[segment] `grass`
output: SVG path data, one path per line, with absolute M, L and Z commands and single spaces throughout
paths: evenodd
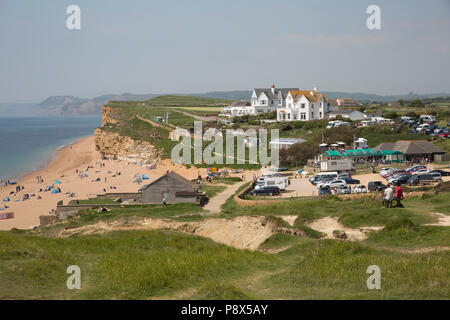
M 273 234 L 259 248 L 270 253 L 234 249 L 197 236 L 168 231 L 117 231 L 105 234 L 75 235 L 68 238 L 52 238 L 55 228 L 66 228 L 121 217 L 141 216 L 170 218 L 180 221 L 198 221 L 205 218 L 198 214 L 203 210 L 194 204 L 169 205 L 166 209 L 156 205 L 113 209 L 107 213 L 98 214 L 88 211 L 78 220 L 45 229 L 39 235 L 32 231 L 18 231 L 0 232 L 0 298 L 43 299 L 138 299 L 161 298 L 206 299 L 448 299 L 450 271 L 450 251 L 407 253 L 402 250 L 450 245 L 450 231 L 448 227 L 422 226 L 436 220 L 429 212 L 450 213 L 450 201 L 447 192 L 410 197 L 403 201 L 404 208 L 380 208 L 380 203 L 372 197 L 350 200 L 339 200 L 336 196 L 325 199 L 292 200 L 256 207 L 238 207 L 230 196 L 222 207 L 221 217 L 230 218 L 240 215 L 262 215 L 278 226 L 303 230 L 310 237 L 304 238 L 283 234 Z M 305 223 L 326 216 L 336 217 L 346 226 L 355 228 L 372 225 L 384 226 L 382 230 L 371 232 L 366 240 L 360 242 L 320 239 L 321 234 L 305 226 Z M 80 266 L 82 273 L 82 290 L 66 290 L 66 267 L 74 264 Z M 366 286 L 366 270 L 372 264 L 381 268 L 381 290 L 368 290 Z M 281 215 L 297 215 L 293 228 L 280 218 Z M 247 187 L 247 182 L 237 192 Z
M 220 193 L 226 190 L 227 187 L 225 186 L 221 186 L 207 185 L 203 184 L 201 188 L 201 191 L 205 191 L 208 198 L 211 198 Z

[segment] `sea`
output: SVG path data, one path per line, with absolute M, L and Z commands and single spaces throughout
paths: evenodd
M 94 129 L 101 126 L 101 116 L 88 116 L 79 117 L 75 116 L 65 117 L 0 117 L 0 184 L 4 184 L 7 179 L 14 180 L 25 174 L 42 167 L 48 164 L 56 154 L 57 150 L 80 139 L 94 134 Z

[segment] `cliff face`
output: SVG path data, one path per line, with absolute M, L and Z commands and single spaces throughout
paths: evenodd
M 120 135 L 116 133 L 104 131 L 99 128 L 95 130 L 95 140 L 96 150 L 99 151 L 102 156 L 107 159 L 113 159 L 137 162 L 141 162 L 145 164 L 157 164 L 160 160 L 160 152 L 152 145 L 145 141 L 135 141 L 129 137 Z
M 112 108 L 110 106 L 106 105 L 102 107 L 102 126 L 103 126 L 107 123 L 113 123 L 113 124 L 118 122 Z

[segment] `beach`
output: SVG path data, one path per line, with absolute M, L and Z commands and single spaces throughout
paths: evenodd
M 4 205 L 10 207 L 0 211 L 0 213 L 14 212 L 14 218 L 0 221 L 0 230 L 9 230 L 13 228 L 22 229 L 29 229 L 39 225 L 39 216 L 46 215 L 56 208 L 58 202 L 63 200 L 63 204 L 68 204 L 71 200 L 92 198 L 99 194 L 107 192 L 137 192 L 143 184 L 153 181 L 170 170 L 178 173 L 188 179 L 195 179 L 200 174 L 206 177 L 206 169 L 189 168 L 179 165 L 173 165 L 171 160 L 164 160 L 154 169 L 150 170 L 146 166 L 128 161 L 116 160 L 103 160 L 95 149 L 94 136 L 90 136 L 77 141 L 60 149 L 51 163 L 46 167 L 28 174 L 19 179 L 16 185 L 0 186 L 0 207 Z M 134 182 L 136 174 L 145 174 L 150 178 L 141 184 Z M 44 191 L 46 187 L 52 185 L 60 188 L 62 192 L 54 194 L 50 191 Z M 14 195 L 9 194 L 16 190 L 17 185 L 25 188 Z M 22 201 L 24 194 L 30 194 L 30 199 Z M 3 202 L 4 197 L 10 197 L 10 202 Z M 42 178 L 43 182 L 38 182 L 38 175 Z M 55 185 L 57 181 L 61 182 Z M 73 192 L 74 196 L 70 197 Z

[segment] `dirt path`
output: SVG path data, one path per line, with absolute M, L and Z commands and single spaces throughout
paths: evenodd
M 185 115 L 193 118 L 200 121 L 210 122 L 212 121 L 216 121 L 218 117 L 216 116 L 200 116 L 186 112 L 178 110 L 173 110 L 176 112 L 177 112 L 181 113 Z
M 210 212 L 210 214 L 217 214 L 221 212 L 221 207 L 226 201 L 230 196 L 234 195 L 239 188 L 240 187 L 246 182 L 242 181 L 229 186 L 227 189 L 211 198 L 208 203 L 209 204 L 205 205 L 204 209 Z
M 450 226 L 450 215 L 446 215 L 438 213 L 433 213 L 433 215 L 434 215 L 438 218 L 438 222 L 429 224 L 424 224 L 427 226 Z
M 348 238 L 347 239 L 351 241 L 359 241 L 363 240 L 368 237 L 366 233 L 375 230 L 379 230 L 383 227 L 363 227 L 356 229 L 346 227 L 340 223 L 336 217 L 332 218 L 333 217 L 324 217 L 326 218 L 318 219 L 306 225 L 315 230 L 326 234 L 326 238 L 336 239 L 333 235 L 333 231 L 337 230 L 345 232 Z
M 75 234 L 89 235 L 92 234 L 101 234 L 109 232 L 125 230 L 143 230 L 166 229 L 192 234 L 209 238 L 216 242 L 242 249 L 256 250 L 262 243 L 277 231 L 277 227 L 269 222 L 266 222 L 266 218 L 261 216 L 242 216 L 231 219 L 210 218 L 202 221 L 194 222 L 181 222 L 165 219 L 161 219 L 134 217 L 127 219 L 123 218 L 111 221 L 102 221 L 98 223 L 70 229 L 65 229 L 56 236 L 65 238 Z

